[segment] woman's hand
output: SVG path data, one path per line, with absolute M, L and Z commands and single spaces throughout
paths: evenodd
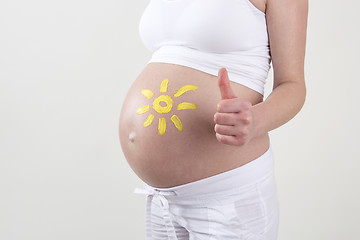
M 252 105 L 250 101 L 236 97 L 231 88 L 229 78 L 227 72 L 225 68 L 221 68 L 218 73 L 218 82 L 222 98 L 222 99 L 217 105 L 217 111 L 214 116 L 215 127 L 216 137 L 218 141 L 225 144 L 237 146 L 241 146 L 246 144 L 253 138 L 254 134 L 254 125 L 252 109 Z

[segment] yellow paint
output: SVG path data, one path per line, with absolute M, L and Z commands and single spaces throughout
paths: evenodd
M 150 105 L 146 105 L 146 106 L 141 107 L 137 109 L 136 113 L 138 114 L 142 114 L 150 110 Z
M 170 112 L 174 103 L 170 96 L 166 95 L 162 95 L 160 96 L 154 100 L 153 104 L 153 108 L 159 113 L 166 113 Z M 164 107 L 160 105 L 160 102 L 165 102 L 166 106 Z
M 143 124 L 143 127 L 147 127 L 151 125 L 154 119 L 154 115 L 153 114 L 149 114 L 149 115 Z
M 142 89 L 141 92 L 146 98 L 151 99 L 153 97 L 154 93 L 150 90 L 146 89 Z
M 178 110 L 195 110 L 197 109 L 197 105 L 196 105 L 192 103 L 185 102 L 178 104 L 177 109 Z
M 177 129 L 181 132 L 183 130 L 183 126 L 181 121 L 178 117 L 177 115 L 173 115 L 171 118 L 172 121 Z
M 162 135 L 165 133 L 166 129 L 166 119 L 164 118 L 159 118 L 158 131 L 159 134 Z
M 186 85 L 184 86 L 183 86 L 177 90 L 175 91 L 174 96 L 175 98 L 180 96 L 186 92 L 188 91 L 192 91 L 190 90 L 194 91 L 198 89 L 198 86 L 192 85 Z
M 174 104 L 172 97 L 163 94 L 153 100 L 153 108 L 157 113 L 164 114 L 168 113 L 171 111 Z M 194 91 L 198 89 L 198 86 L 192 85 L 184 85 L 174 92 L 173 98 L 176 98 L 180 96 L 189 91 Z M 177 110 L 193 110 L 197 109 L 197 104 L 187 102 L 183 102 L 177 105 Z M 183 131 L 183 125 L 181 121 L 177 115 L 173 114 L 170 118 L 174 125 L 178 129 L 179 133 Z M 166 131 L 166 118 L 159 118 L 158 131 L 159 135 L 164 135 Z M 167 79 L 163 79 L 160 85 L 160 93 L 165 93 L 168 91 L 168 87 L 169 79 L 165 78 Z M 143 123 L 143 127 L 149 127 L 153 122 L 155 117 L 153 114 L 149 114 L 147 118 Z M 146 89 L 142 89 L 140 93 L 146 97 L 146 98 L 151 99 L 154 95 L 153 91 Z M 137 109 L 136 112 L 138 114 L 142 114 L 150 111 L 150 105 L 146 105 Z
M 167 90 L 169 79 L 164 79 L 161 83 L 160 88 L 160 92 L 165 93 L 167 92 Z

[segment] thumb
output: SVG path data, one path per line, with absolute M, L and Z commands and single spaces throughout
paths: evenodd
M 236 96 L 233 92 L 230 85 L 230 82 L 227 71 L 225 68 L 221 68 L 218 73 L 218 83 L 220 90 L 222 99 L 229 99 L 236 98 Z

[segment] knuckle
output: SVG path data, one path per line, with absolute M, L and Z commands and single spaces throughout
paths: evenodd
M 238 138 L 237 141 L 237 145 L 241 146 L 245 144 L 247 142 L 242 138 Z
M 238 136 L 241 135 L 241 130 L 242 132 L 241 126 L 237 126 L 235 129 L 235 133 L 237 133 L 234 135 Z
M 245 115 L 243 118 L 243 122 L 247 124 L 249 124 L 252 120 L 252 119 L 251 115 Z
M 239 113 L 235 113 L 234 115 L 236 116 L 234 117 L 236 120 L 237 121 L 241 121 L 242 119 L 242 115 Z
M 247 136 L 249 133 L 249 132 L 248 128 L 243 128 L 242 130 L 242 134 L 243 136 Z
M 252 117 L 250 113 L 248 112 L 240 112 L 238 117 L 238 121 L 244 124 L 250 124 L 252 120 Z
M 237 130 L 237 132 L 239 136 L 243 136 L 248 134 L 248 129 L 246 127 L 240 126 L 239 126 Z
M 241 139 L 240 138 L 236 138 L 235 142 L 237 146 L 241 146 L 242 144 L 241 143 Z
M 248 110 L 248 108 L 249 110 L 252 105 L 250 101 L 247 101 L 243 102 L 243 104 L 244 108 Z

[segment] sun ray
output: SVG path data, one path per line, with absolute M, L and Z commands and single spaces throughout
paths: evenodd
M 163 135 L 165 133 L 166 129 L 166 118 L 159 118 L 158 131 L 160 135 Z
M 174 92 L 174 96 L 175 98 L 180 96 L 186 92 L 188 91 L 192 91 L 190 90 L 194 91 L 198 89 L 198 86 L 192 85 L 187 85 L 183 86 Z
M 146 105 L 146 106 L 141 107 L 137 109 L 136 113 L 138 114 L 142 114 L 148 112 L 150 109 L 150 105 Z
M 151 125 L 154 119 L 154 115 L 153 114 L 149 114 L 149 115 L 145 121 L 144 120 L 143 127 L 147 127 Z
M 171 118 L 172 121 L 177 129 L 181 132 L 183 130 L 183 126 L 181 121 L 178 117 L 177 115 L 173 115 Z
M 161 83 L 160 88 L 160 92 L 165 93 L 167 92 L 167 90 L 169 79 L 164 79 Z
M 184 102 L 179 104 L 178 103 L 177 110 L 195 110 L 197 109 L 197 105 L 192 103 Z
M 146 89 L 142 89 L 141 92 L 146 98 L 151 99 L 153 97 L 154 93 L 150 90 Z
M 155 97 L 151 104 L 147 105 L 137 108 L 136 113 L 139 114 L 143 114 L 149 111 L 148 115 L 143 123 L 143 128 L 150 126 L 154 122 L 155 118 L 154 114 L 150 114 L 150 110 L 154 109 L 157 113 L 162 114 L 171 113 L 174 105 L 174 101 L 172 98 L 176 98 L 181 96 L 189 91 L 194 91 L 198 89 L 198 86 L 189 84 L 190 85 L 185 85 L 173 92 L 173 96 L 165 95 L 168 91 L 169 78 L 164 78 L 160 84 L 160 96 L 156 96 L 152 90 L 146 89 L 141 89 L 141 94 L 148 99 L 152 99 L 155 95 Z M 165 135 L 167 125 L 166 121 L 167 115 L 161 115 L 165 117 L 158 118 L 158 135 Z M 182 102 L 177 105 L 177 110 L 197 110 L 197 105 L 193 103 L 187 102 Z M 173 113 L 170 119 L 173 123 L 175 127 L 179 132 L 183 132 L 183 123 L 177 115 Z M 152 107 L 152 109 L 149 108 Z

